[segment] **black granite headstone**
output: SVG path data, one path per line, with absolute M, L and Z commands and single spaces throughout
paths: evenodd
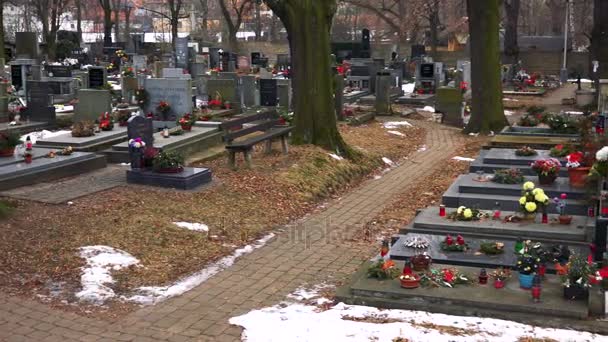
M 72 77 L 72 71 L 71 67 L 67 66 L 59 65 L 49 65 L 45 67 L 47 68 L 46 69 L 49 77 Z
M 56 118 L 55 109 L 49 96 L 52 92 L 49 82 L 45 81 L 28 81 L 27 94 L 27 109 L 25 114 L 31 121 L 46 122 L 54 123 Z
M 175 44 L 176 44 L 175 48 L 176 58 L 176 67 L 178 68 L 187 69 L 188 67 L 188 57 L 189 53 L 188 48 L 188 38 L 177 38 Z
M 359 57 L 360 58 L 370 58 L 371 56 L 371 39 L 370 30 L 368 29 L 363 29 L 362 32 L 362 38 L 361 51 Z
M 154 142 L 153 133 L 153 122 L 151 119 L 147 118 L 138 115 L 132 117 L 128 120 L 128 124 L 127 128 L 128 138 L 129 139 L 141 138 L 145 142 L 147 147 L 152 147 Z
M 22 66 L 20 65 L 11 65 L 11 75 L 12 85 L 18 90 L 20 90 L 23 86 L 22 70 Z
M 252 52 L 251 55 L 251 64 L 253 65 L 257 65 L 259 66 L 260 59 L 261 57 L 261 53 L 259 52 Z
M 356 76 L 363 77 L 370 76 L 370 70 L 368 66 L 357 65 L 353 65 L 350 69 L 351 71 L 350 75 L 352 76 Z
M 259 79 L 260 95 L 260 106 L 269 106 L 273 107 L 278 105 L 278 91 L 277 80 L 271 79 Z
M 105 68 L 101 67 L 90 67 L 89 70 L 89 87 L 92 89 L 96 89 L 103 88 L 104 86 L 107 82 L 107 72 Z
M 426 49 L 424 45 L 412 45 L 411 48 L 411 57 L 412 59 L 426 55 Z

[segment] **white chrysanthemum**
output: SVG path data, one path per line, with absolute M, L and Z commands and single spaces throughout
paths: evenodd
M 466 208 L 465 206 L 462 206 L 457 209 L 457 214 L 461 214 Z
M 607 161 L 608 159 L 608 146 L 605 146 L 596 153 L 596 159 L 599 161 Z

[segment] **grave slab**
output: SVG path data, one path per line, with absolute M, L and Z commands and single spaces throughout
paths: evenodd
M 212 174 L 210 170 L 205 168 L 196 168 L 186 167 L 183 172 L 179 173 L 171 174 L 158 173 L 148 170 L 127 170 L 127 182 L 129 183 L 154 186 L 187 190 L 193 189 L 199 186 L 210 182 L 212 178 Z
M 501 164 L 490 164 L 484 163 L 484 159 L 489 150 L 481 150 L 479 156 L 470 164 L 469 171 L 472 172 L 483 171 L 486 173 L 491 174 L 498 170 L 504 169 L 515 168 L 519 169 L 526 176 L 536 176 L 536 174 L 529 165 L 523 165 Z M 560 168 L 559 177 L 568 177 L 568 172 L 565 167 L 561 169 Z
M 90 137 L 72 137 L 71 132 L 46 139 L 37 141 L 36 145 L 39 147 L 61 149 L 70 146 L 76 151 L 85 151 L 89 152 L 94 151 L 99 151 L 109 147 L 119 142 L 127 140 L 127 127 L 121 127 L 116 124 L 113 130 L 109 131 L 102 131 Z
M 512 269 L 516 266 L 517 258 L 514 252 L 513 253 L 516 240 L 510 239 L 481 239 L 462 234 L 469 249 L 463 252 L 446 252 L 441 249 L 441 243 L 445 240 L 445 235 L 410 233 L 404 235 L 399 235 L 399 239 L 393 245 L 390 250 L 391 259 L 396 260 L 406 260 L 414 256 L 424 252 L 430 256 L 435 264 L 489 268 L 493 269 L 501 267 L 507 267 Z M 499 242 L 504 243 L 504 253 L 496 255 L 487 255 L 479 252 L 481 243 L 485 242 Z M 419 238 L 429 241 L 429 248 L 425 249 L 416 249 L 405 246 L 406 241 L 411 238 Z M 568 246 L 571 251 L 579 255 L 584 255 L 588 253 L 588 247 L 581 245 Z M 553 263 L 547 263 L 547 272 L 555 275 L 555 269 Z M 547 244 L 546 247 L 552 246 L 552 244 Z
M 370 91 L 365 91 L 359 90 L 361 91 L 352 91 L 344 94 L 344 102 L 347 103 L 351 103 L 355 102 L 362 97 L 370 95 Z
M 415 105 L 423 105 L 421 106 L 429 105 L 433 105 L 435 102 L 435 94 L 418 94 L 414 96 L 411 94 L 407 94 L 399 97 L 394 102 L 398 104 Z
M 574 216 L 571 225 L 562 225 L 555 223 L 547 224 L 535 223 L 540 221 L 540 214 L 534 223 L 521 222 L 517 223 L 506 223 L 489 219 L 477 221 L 454 221 L 438 215 L 439 207 L 429 207 L 421 211 L 415 218 L 411 230 L 404 227 L 399 233 L 404 234 L 410 232 L 436 234 L 467 234 L 472 237 L 489 238 L 506 238 L 515 239 L 519 238 L 537 240 L 543 242 L 567 242 L 571 244 L 585 244 L 591 241 L 594 229 L 594 220 L 584 216 Z M 510 211 L 502 211 L 502 218 L 516 213 Z M 447 208 L 448 214 L 457 208 Z M 554 219 L 556 215 L 549 216 Z
M 513 165 L 528 166 L 536 160 L 543 159 L 552 158 L 549 150 L 537 150 L 537 155 L 533 156 L 519 156 L 515 155 L 516 149 L 494 148 L 486 151 L 483 158 L 483 163 L 488 164 L 500 164 Z M 559 160 L 564 167 L 567 161 L 563 158 L 555 158 Z
M 19 155 L 16 151 L 12 157 L 4 157 L 0 158 L 0 168 L 6 166 L 23 162 L 24 160 L 23 156 Z M 35 146 L 32 151 L 33 156 L 32 157 L 33 160 L 43 158 L 50 152 L 55 150 L 53 149 L 41 148 L 37 146 Z
M 522 188 L 523 184 L 501 184 L 490 181 L 485 182 L 476 181 L 478 174 L 469 173 L 458 177 L 454 182 L 458 187 L 459 193 L 482 194 L 486 194 L 512 196 L 521 196 Z M 545 193 L 551 198 L 559 197 L 562 193 L 566 193 L 569 199 L 583 200 L 587 198 L 587 193 L 585 189 L 577 188 L 572 188 L 569 184 L 569 179 L 564 177 L 558 177 L 552 185 L 538 185 L 538 177 L 534 176 L 525 176 L 525 181 L 531 181 L 544 190 Z
M 29 122 L 24 122 L 19 125 L 9 125 L 9 123 L 0 123 L 0 133 L 4 133 L 10 131 L 12 131 L 22 135 L 36 131 L 47 129 L 51 129 L 55 128 L 55 123 L 43 122 L 31 121 Z
M 536 149 L 549 149 L 559 144 L 566 145 L 575 143 L 577 139 L 568 137 L 546 136 L 522 135 L 514 136 L 516 135 L 508 135 L 500 134 L 493 137 L 490 142 L 491 147 L 518 148 L 524 146 L 529 146 Z
M 542 299 L 540 303 L 535 303 L 531 299 L 530 292 L 519 288 L 517 277 L 513 276 L 507 280 L 505 288 L 498 290 L 491 285 L 478 285 L 460 286 L 456 289 L 443 287 L 433 288 L 402 289 L 397 279 L 380 281 L 372 278 L 368 278 L 366 274 L 369 265 L 367 261 L 353 277 L 350 284 L 337 290 L 336 300 L 349 304 L 363 305 L 394 309 L 419 310 L 457 315 L 480 316 L 487 316 L 512 320 L 516 319 L 526 323 L 530 323 L 530 317 L 547 319 L 547 317 L 554 317 L 585 320 L 588 316 L 588 309 L 585 301 L 568 301 L 564 299 L 561 279 L 557 276 L 547 274 L 543 282 Z M 472 267 L 459 267 L 459 271 L 472 275 L 479 275 L 480 269 Z M 403 267 L 403 263 L 397 261 L 397 267 Z
M 574 138 L 578 138 L 581 136 L 577 134 L 566 134 L 556 133 L 551 130 L 552 129 L 546 128 L 529 127 L 511 126 L 512 127 L 506 126 L 502 131 L 497 134 L 500 135 L 525 136 L 550 137 Z

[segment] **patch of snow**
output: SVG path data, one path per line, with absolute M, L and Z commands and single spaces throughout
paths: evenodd
M 375 175 L 374 178 L 374 180 L 378 180 L 382 178 L 383 177 L 379 175 Z
M 172 223 L 178 226 L 178 227 L 183 228 L 194 231 L 198 231 L 209 232 L 209 228 L 207 225 L 200 223 L 179 222 L 174 222 Z
M 114 291 L 106 284 L 112 284 L 114 281 L 110 272 L 122 269 L 130 266 L 139 264 L 139 260 L 128 253 L 108 246 L 101 246 L 88 246 L 80 248 L 80 257 L 85 259 L 87 265 L 83 267 L 81 276 L 82 290 L 75 295 L 82 301 L 86 301 L 95 304 L 101 305 L 109 299 L 115 296 Z
M 505 116 L 510 116 L 515 114 L 515 112 L 509 110 L 505 110 L 504 113 Z
M 423 108 L 418 110 L 430 112 L 432 113 L 435 113 L 435 108 L 432 106 L 426 106 Z
M 382 126 L 386 129 L 396 129 L 402 127 L 413 127 L 413 125 L 407 121 L 403 120 L 405 121 L 393 121 L 385 122 Z
M 70 105 L 55 105 L 56 111 L 56 113 L 66 113 L 73 112 L 74 108 L 74 106 Z
M 462 161 L 471 162 L 475 160 L 476 159 L 471 158 L 456 156 L 452 158 L 453 160 Z
M 386 164 L 392 167 L 396 165 L 395 164 L 392 160 L 388 159 L 390 158 L 382 157 L 382 161 Z
M 343 157 L 337 155 L 332 153 L 328 153 L 329 156 L 334 159 L 340 161 L 344 159 Z
M 593 80 L 587 79 L 581 79 L 581 83 L 593 83 Z M 568 79 L 568 82 L 573 83 L 573 82 L 577 82 L 577 79 Z
M 252 311 L 241 316 L 230 318 L 229 323 L 245 328 L 241 340 L 250 342 L 315 341 L 349 342 L 354 341 L 392 341 L 399 336 L 413 342 L 428 341 L 452 341 L 457 342 L 480 341 L 513 342 L 525 337 L 577 342 L 587 341 L 608 342 L 608 337 L 573 330 L 542 328 L 510 321 L 489 318 L 456 316 L 419 311 L 399 310 L 387 310 L 355 305 L 338 304 L 328 310 L 319 310 L 317 306 L 300 303 L 284 303 L 284 304 Z M 423 324 L 452 327 L 466 330 L 467 334 L 460 335 L 450 334 L 444 329 L 439 330 L 432 327 L 424 327 Z M 389 320 L 391 323 L 376 323 L 346 319 L 350 317 L 359 319 L 376 318 Z
M 568 115 L 584 115 L 584 112 L 578 111 L 566 111 L 565 114 Z
M 123 299 L 141 304 L 154 304 L 175 296 L 180 295 L 188 291 L 201 284 L 223 270 L 233 265 L 238 258 L 264 246 L 270 240 L 276 235 L 271 233 L 258 240 L 254 244 L 246 246 L 236 250 L 232 254 L 221 259 L 211 264 L 200 271 L 193 274 L 169 286 L 155 287 L 141 287 L 136 290 L 139 294 Z
M 402 85 L 402 89 L 405 94 L 409 94 L 414 92 L 415 87 L 415 83 L 407 83 Z
M 387 133 L 399 136 L 403 136 L 402 137 L 406 135 L 402 133 L 401 132 L 389 130 L 388 132 L 387 130 Z
M 422 145 L 417 151 L 418 152 L 423 152 L 427 151 L 427 147 L 426 145 Z
M 120 163 L 121 166 L 130 166 L 130 163 Z
M 41 130 L 43 131 L 37 131 L 26 134 L 21 136 L 20 139 L 21 141 L 25 142 L 28 136 L 29 136 L 32 142 L 32 144 L 36 144 L 36 141 L 50 138 L 66 134 L 71 133 L 71 131 L 65 130 L 56 131 L 54 132 L 46 130 Z
M 520 101 L 518 99 L 504 98 L 502 99 L 504 100 L 516 102 Z

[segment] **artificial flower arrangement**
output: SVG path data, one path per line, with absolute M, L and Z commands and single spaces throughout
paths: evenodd
M 526 182 L 523 186 L 522 196 L 519 201 L 520 207 L 525 215 L 532 215 L 537 213 L 539 209 L 546 207 L 549 203 L 549 198 L 544 192 L 541 188 L 536 188 L 534 182 Z
M 119 109 L 118 111 L 117 109 L 115 116 L 116 120 L 121 127 L 127 126 L 129 120 L 131 116 L 131 112 L 127 110 L 123 110 Z
M 472 208 L 468 208 L 464 206 L 460 206 L 456 211 L 449 214 L 447 218 L 457 221 L 477 221 L 490 216 L 479 209 Z
M 279 115 L 280 124 L 285 125 L 290 125 L 292 122 L 294 118 L 294 112 L 286 111 L 282 111 Z
M 107 111 L 100 116 L 98 125 L 100 130 L 105 131 L 110 131 L 112 130 L 114 126 L 114 122 L 112 117 L 111 116 Z
M 515 151 L 515 155 L 518 156 L 534 156 L 538 154 L 537 151 L 532 148 L 528 146 L 523 146 Z
M 541 261 L 539 257 L 533 255 L 527 252 L 518 255 L 517 260 L 516 268 L 520 274 L 529 275 L 537 272 Z
M 73 137 L 89 137 L 94 135 L 95 133 L 95 125 L 93 122 L 89 121 L 84 121 L 82 122 L 77 122 L 73 125 L 71 133 Z
M 555 180 L 561 168 L 561 164 L 560 161 L 554 158 L 549 158 L 547 159 L 538 159 L 531 163 L 531 167 L 538 175 L 539 179 L 539 183 L 543 185 L 548 185 L 552 184 Z
M 14 150 L 17 145 L 21 144 L 20 135 L 13 131 L 9 131 L 5 133 L 0 133 L 0 157 L 10 157 L 14 155 Z
M 156 157 L 153 161 L 153 167 L 156 172 L 165 173 L 178 173 L 183 171 L 183 167 L 185 162 L 185 159 L 183 155 L 177 152 L 172 152 L 160 151 Z
M 510 269 L 508 268 L 501 267 L 499 268 L 498 268 L 492 272 L 490 274 L 491 277 L 497 280 L 504 281 L 510 278 L 512 273 Z
M 123 69 L 122 74 L 121 72 L 122 77 L 134 77 L 135 75 L 135 73 L 133 67 L 125 67 L 127 68 Z
M 566 156 L 567 162 L 566 167 L 570 169 L 571 168 L 577 168 L 581 167 L 583 160 L 584 156 L 583 152 L 577 151 L 571 153 Z
M 467 250 L 468 246 L 465 241 L 463 237 L 460 235 L 458 235 L 455 242 L 452 236 L 448 234 L 445 239 L 441 243 L 441 250 L 451 252 L 463 252 Z
M 452 288 L 458 285 L 465 285 L 472 284 L 473 282 L 472 278 L 466 274 L 461 272 L 455 268 L 446 268 L 442 269 L 432 269 L 424 273 L 421 277 L 420 285 L 427 287 L 447 287 Z
M 187 113 L 177 121 L 177 124 L 181 126 L 182 130 L 186 131 L 190 131 L 192 127 L 195 123 L 196 121 L 196 117 L 189 113 Z
M 550 156 L 554 158 L 561 158 L 565 157 L 572 152 L 572 147 L 568 145 L 559 144 L 550 149 Z
M 504 243 L 500 242 L 483 242 L 481 243 L 480 244 L 480 252 L 487 255 L 494 255 L 503 254 L 504 252 Z
M 127 55 L 124 50 L 117 50 L 115 53 L 117 57 L 122 58 L 127 56 Z
M 492 178 L 493 182 L 501 184 L 519 184 L 524 183 L 525 179 L 521 170 L 513 168 L 509 169 L 504 169 L 496 170 Z
M 164 114 L 168 113 L 171 109 L 171 107 L 169 103 L 165 101 L 160 101 L 157 107 L 156 108 L 160 113 Z
M 59 153 L 64 156 L 68 156 L 72 154 L 74 151 L 72 147 L 70 146 L 63 148 L 62 151 Z
M 592 287 L 592 283 L 597 283 L 596 274 L 597 276 L 597 269 L 591 258 L 587 259 L 573 254 L 570 258 L 567 268 L 567 274 L 562 275 L 562 279 L 564 288 L 564 298 L 574 300 L 587 299 L 589 288 Z
M 533 115 L 527 114 L 520 118 L 518 122 L 518 126 L 527 127 L 534 127 L 538 125 L 539 123 L 538 119 Z
M 368 268 L 367 274 L 368 278 L 376 278 L 380 280 L 393 279 L 399 276 L 399 271 L 396 267 L 395 262 L 389 259 L 387 260 L 381 258 L 374 263 Z
M 146 144 L 139 136 L 138 138 L 132 139 L 131 138 L 128 142 L 129 147 L 136 149 L 141 149 L 145 147 L 146 145 Z

